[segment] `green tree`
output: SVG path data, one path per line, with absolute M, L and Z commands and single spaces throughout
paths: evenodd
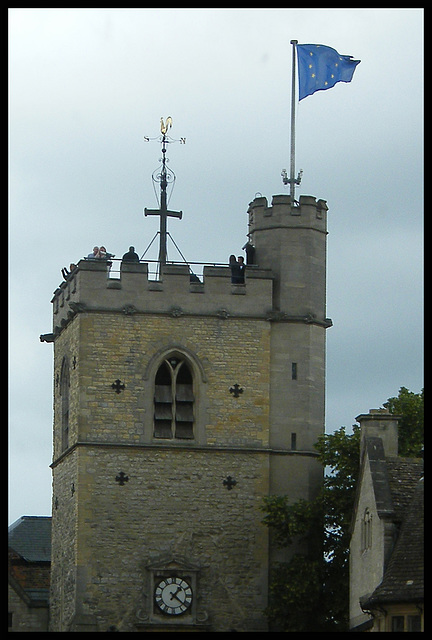
M 346 433 L 345 426 L 331 434 L 323 434 L 316 445 L 320 460 L 326 469 L 322 490 L 314 501 L 303 500 L 290 504 L 288 496 L 271 496 L 264 501 L 263 510 L 266 514 L 263 521 L 271 530 L 275 540 L 280 546 L 297 549 L 288 563 L 281 563 L 274 568 L 271 576 L 267 614 L 270 623 L 274 629 L 288 632 L 311 631 L 348 631 L 349 581 L 349 555 L 350 527 L 359 470 L 359 454 L 360 426 L 354 425 L 351 433 Z M 418 395 L 401 386 L 398 397 L 390 398 L 383 405 L 389 412 L 401 416 L 399 427 L 399 456 L 416 456 L 421 454 L 424 424 L 424 390 Z
M 390 398 L 383 405 L 391 414 L 400 415 L 401 419 L 399 423 L 398 439 L 399 455 L 406 457 L 418 457 L 422 455 L 424 440 L 424 389 L 418 394 L 413 393 L 404 387 L 400 387 L 398 396 Z

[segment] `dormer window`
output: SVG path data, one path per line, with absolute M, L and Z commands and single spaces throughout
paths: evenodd
M 191 368 L 184 358 L 176 355 L 172 355 L 164 359 L 157 371 L 155 378 L 154 407 L 154 437 L 160 439 L 168 439 L 189 440 L 194 438 L 194 405 L 193 378 Z

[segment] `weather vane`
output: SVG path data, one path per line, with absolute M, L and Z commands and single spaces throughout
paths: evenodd
M 160 192 L 159 209 L 144 209 L 145 216 L 150 215 L 156 215 L 160 216 L 160 229 L 159 233 L 160 239 L 159 257 L 158 259 L 160 268 L 167 263 L 167 217 L 173 217 L 182 218 L 182 211 L 172 211 L 168 209 L 167 196 L 167 189 L 169 184 L 172 184 L 171 195 L 175 183 L 176 177 L 173 171 L 167 167 L 166 145 L 173 142 L 179 142 L 184 145 L 187 138 L 181 138 L 178 140 L 171 138 L 167 135 L 168 130 L 172 127 L 172 118 L 168 116 L 165 122 L 161 117 L 160 129 L 162 134 L 156 138 L 143 137 L 146 142 L 157 139 L 162 143 L 162 151 L 161 166 L 153 172 L 152 176 L 153 184 L 159 184 L 160 188 Z

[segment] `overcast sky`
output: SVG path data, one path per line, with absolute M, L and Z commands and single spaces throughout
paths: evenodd
M 327 432 L 353 424 L 357 415 L 379 407 L 403 385 L 417 393 L 423 387 L 423 174 L 423 9 L 61 9 L 9 9 L 9 523 L 24 515 L 51 514 L 52 370 L 53 345 L 39 342 L 39 335 L 52 331 L 52 294 L 62 280 L 60 269 L 88 254 L 97 243 L 120 257 L 132 243 L 141 256 L 158 229 L 158 219 L 143 216 L 143 209 L 156 207 L 151 177 L 161 155 L 159 142 L 144 142 L 144 136 L 158 137 L 160 118 L 173 118 L 172 138 L 186 137 L 186 144 L 171 144 L 167 154 L 178 179 L 169 206 L 183 211 L 183 220 L 170 219 L 169 231 L 188 261 L 227 262 L 230 253 L 239 253 L 246 240 L 248 203 L 259 193 L 267 197 L 288 191 L 281 179 L 281 170 L 290 166 L 291 38 L 303 43 L 323 44 L 361 60 L 351 81 L 302 99 L 297 108 L 296 166 L 305 172 L 298 193 L 328 200 L 328 315 L 335 325 L 327 331 Z M 178 259 L 170 243 L 168 259 Z

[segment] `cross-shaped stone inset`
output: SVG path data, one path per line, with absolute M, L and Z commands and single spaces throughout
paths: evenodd
M 236 383 L 234 386 L 229 388 L 229 392 L 236 398 L 237 398 L 242 394 L 244 390 Z
M 123 390 L 125 389 L 125 385 L 121 383 L 121 379 L 117 379 L 111 386 L 116 392 L 118 394 Z
M 119 482 L 119 485 L 122 486 L 127 482 L 128 482 L 129 478 L 122 470 L 115 478 L 116 482 Z
M 226 479 L 223 480 L 223 485 L 227 487 L 228 490 L 230 490 L 237 484 L 236 480 L 229 475 L 228 475 Z

